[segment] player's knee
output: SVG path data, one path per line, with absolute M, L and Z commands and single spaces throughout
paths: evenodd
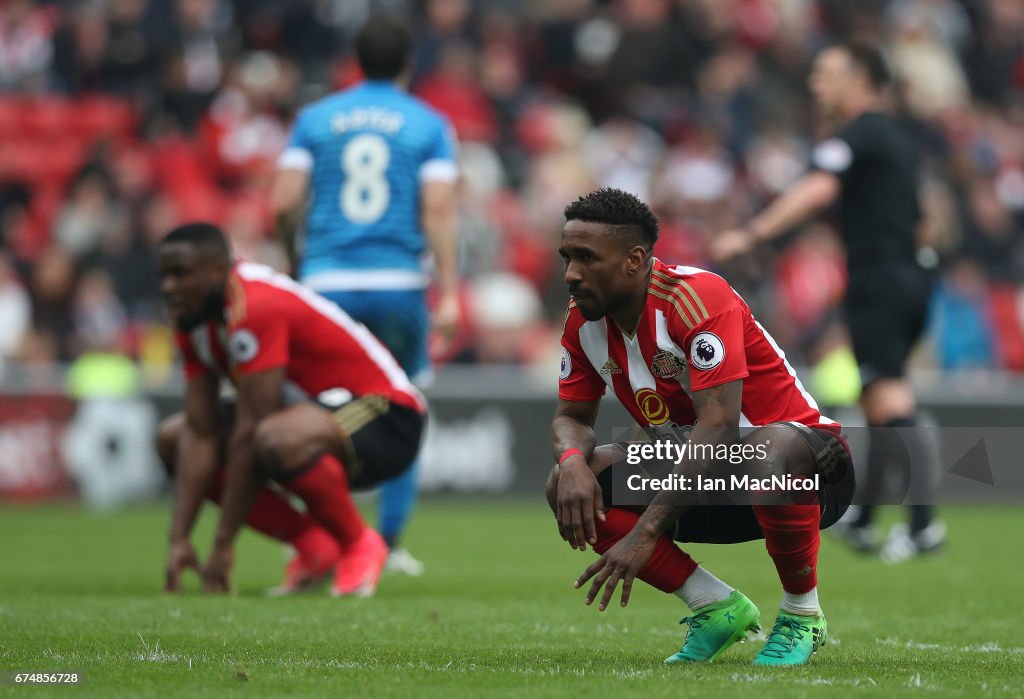
M 297 444 L 296 431 L 289 421 L 278 416 L 271 415 L 260 422 L 257 427 L 254 439 L 254 445 L 257 465 L 269 476 L 273 477 L 294 468 L 294 454 Z
M 760 478 L 774 476 L 803 476 L 812 475 L 815 471 L 814 455 L 804 438 L 792 429 L 784 425 L 774 424 L 761 427 L 753 432 L 744 440 L 745 444 L 753 446 L 753 457 L 748 460 L 747 469 L 750 475 Z
M 553 512 L 556 512 L 558 476 L 559 469 L 558 465 L 555 465 L 550 474 L 545 487 L 545 494 L 548 503 Z
M 155 439 L 155 449 L 164 468 L 169 477 L 173 477 L 174 473 L 178 438 L 184 423 L 183 415 L 179 413 L 164 419 L 158 427 Z

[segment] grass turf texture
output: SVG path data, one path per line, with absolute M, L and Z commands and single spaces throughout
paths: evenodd
M 435 500 L 422 503 L 407 545 L 428 565 L 426 578 L 386 578 L 373 600 L 331 599 L 324 595 L 268 600 L 261 591 L 279 581 L 283 560 L 282 547 L 247 532 L 239 543 L 232 598 L 201 596 L 194 576 L 183 595 L 160 595 L 167 507 L 152 507 L 103 516 L 65 508 L 0 508 L 0 670 L 78 672 L 85 678 L 78 688 L 0 686 L 0 695 L 63 696 L 336 696 L 451 697 L 470 696 L 613 696 L 674 697 L 722 693 L 762 697 L 841 696 L 1024 696 L 1024 641 L 1020 629 L 1020 601 L 1012 591 L 1021 575 L 1019 543 L 1024 537 L 1023 512 L 1010 508 L 946 509 L 952 545 L 946 555 L 890 568 L 852 554 L 825 536 L 822 550 L 821 589 L 832 640 L 808 667 L 786 670 L 759 669 L 749 665 L 760 644 L 737 645 L 710 665 L 664 667 L 660 661 L 679 647 L 685 630 L 675 622 L 687 612 L 680 601 L 639 584 L 627 610 L 614 605 L 604 615 L 585 605 L 570 583 L 593 556 L 572 551 L 559 540 L 551 517 L 540 505 L 511 501 L 478 502 Z M 743 590 L 761 608 L 763 625 L 770 627 L 781 591 L 762 542 L 736 546 L 694 546 L 691 552 L 717 575 Z M 208 508 L 196 542 L 207 543 L 214 520 Z

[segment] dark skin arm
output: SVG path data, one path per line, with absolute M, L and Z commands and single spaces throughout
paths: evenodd
M 253 445 L 257 426 L 262 419 L 280 408 L 284 376 L 284 368 L 276 368 L 241 377 L 237 383 L 236 421 L 228 444 L 227 473 L 219 523 L 214 540 L 214 546 L 203 572 L 204 590 L 208 592 L 227 592 L 230 588 L 229 576 L 234 556 L 234 542 L 241 527 L 250 511 L 264 480 L 255 470 Z
M 593 427 L 597 414 L 599 402 L 579 402 L 560 400 L 552 424 L 552 450 L 556 460 L 567 450 L 573 448 L 579 449 L 583 455 L 573 455 L 560 464 L 557 495 L 556 518 L 560 535 L 574 548 L 585 550 L 588 542 L 592 545 L 596 542 L 595 518 L 604 520 L 601 488 L 588 464 L 596 445 L 596 438 Z
M 627 606 L 634 578 L 651 557 L 658 536 L 667 531 L 691 505 L 688 493 L 669 490 L 658 493 L 632 530 L 583 572 L 574 584 L 577 589 L 593 578 L 585 603 L 590 605 L 604 586 L 604 592 L 599 605 L 601 612 L 607 608 L 618 582 L 622 580 L 621 606 Z M 697 418 L 690 440 L 690 444 L 732 444 L 739 440 L 739 419 L 742 394 L 742 379 L 693 393 L 692 398 Z M 709 476 L 713 465 L 709 459 L 691 457 L 682 461 L 672 472 L 691 478 Z M 689 450 L 689 454 L 703 454 L 705 450 Z
M 307 196 L 309 176 L 306 172 L 299 170 L 288 169 L 280 170 L 275 174 L 270 193 L 271 205 L 275 220 L 275 234 L 288 256 L 292 269 L 293 276 L 298 276 L 298 255 L 295 238 L 299 227 L 303 206 Z
M 217 468 L 219 421 L 217 398 L 218 385 L 215 376 L 205 374 L 189 381 L 185 398 L 185 423 L 179 439 L 175 469 L 175 499 L 169 536 L 170 545 L 165 578 L 165 592 L 180 591 L 181 575 L 188 567 L 199 573 L 198 559 L 190 542 L 190 535 L 206 493 L 209 489 Z

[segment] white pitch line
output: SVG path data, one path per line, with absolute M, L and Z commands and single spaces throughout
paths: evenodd
M 985 654 L 990 653 L 1011 654 L 1015 655 L 1024 654 L 1024 647 L 1003 647 L 997 642 L 992 642 L 981 644 L 972 644 L 959 647 L 945 644 L 916 642 L 912 640 L 902 640 L 894 638 L 874 639 L 877 644 L 889 646 L 895 646 L 913 650 L 934 650 L 946 652 L 965 653 L 976 653 Z

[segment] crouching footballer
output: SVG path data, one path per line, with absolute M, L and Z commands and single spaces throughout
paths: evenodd
M 855 485 L 849 450 L 836 422 L 822 415 L 770 334 L 756 321 L 746 303 L 721 277 L 697 268 L 667 265 L 652 255 L 659 224 L 651 210 L 631 193 L 601 188 L 568 205 L 560 249 L 571 298 L 563 332 L 558 407 L 552 425 L 552 446 L 557 462 L 545 489 L 562 537 L 573 547 L 584 551 L 589 543 L 601 556 L 577 578 L 576 587 L 588 586 L 586 604 L 600 597 L 599 608 L 604 611 L 621 581 L 621 605 L 626 607 L 635 578 L 680 598 L 691 609 L 686 637 L 680 650 L 666 659 L 669 664 L 714 660 L 733 644 L 760 630 L 760 612 L 751 600 L 695 562 L 676 542 L 731 544 L 763 538 L 782 588 L 782 603 L 755 665 L 782 666 L 805 664 L 828 639 L 826 619 L 819 604 L 817 559 L 820 531 L 834 524 L 850 505 Z M 711 448 L 681 450 L 671 472 L 672 478 L 708 482 L 740 475 L 758 481 L 817 482 L 817 490 L 755 490 L 714 498 L 681 489 L 661 490 L 645 503 L 624 502 L 621 485 L 645 469 L 635 458 L 636 446 L 622 443 L 597 446 L 593 427 L 601 397 L 609 388 L 652 441 L 671 437 L 684 444 Z M 743 445 L 750 459 L 721 459 L 715 447 Z

